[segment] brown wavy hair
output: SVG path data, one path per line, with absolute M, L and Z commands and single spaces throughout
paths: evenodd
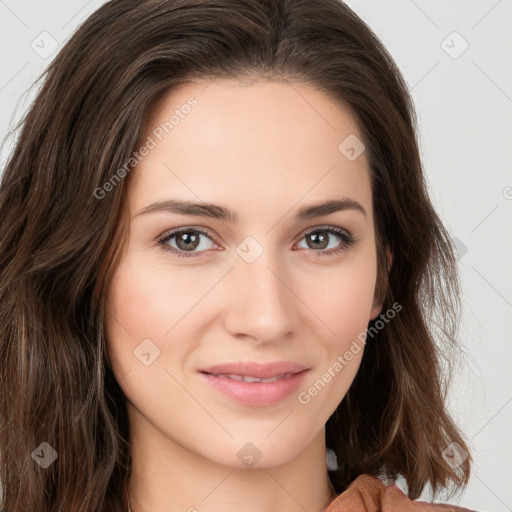
M 359 370 L 348 392 L 326 424 L 326 441 L 341 463 L 339 469 L 328 473 L 338 493 L 361 473 L 406 479 L 408 496 L 415 500 L 429 483 L 434 490 L 466 487 L 471 467 L 471 455 L 454 471 L 441 454 L 452 441 L 471 452 L 450 416 L 445 404 L 452 364 L 462 352 L 456 341 L 460 310 L 459 281 L 452 243 L 429 198 L 418 147 L 416 115 L 408 88 L 396 64 L 370 28 L 342 1 L 328 0 L 110 0 L 89 17 L 63 47 L 38 80 L 44 79 L 37 97 L 15 129 L 21 131 L 4 169 L 0 186 L 0 471 L 4 512 L 121 511 L 125 506 L 124 493 L 130 473 L 131 457 L 125 399 L 107 359 L 104 325 L 104 298 L 128 228 L 124 213 L 127 175 L 101 200 L 94 194 L 129 160 L 139 141 L 154 103 L 171 89 L 195 79 L 275 80 L 310 83 L 344 105 L 356 118 L 366 149 L 372 183 L 378 262 L 377 292 L 383 301 L 383 312 L 398 302 L 402 311 L 368 342 Z M 35 462 L 34 451 L 45 441 L 58 453 L 58 460 L 45 469 Z M 392 267 L 387 266 L 385 246 L 393 253 Z

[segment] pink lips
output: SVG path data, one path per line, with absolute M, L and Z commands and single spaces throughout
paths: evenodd
M 254 406 L 267 406 L 275 404 L 287 397 L 299 388 L 308 370 L 306 366 L 290 362 L 280 361 L 267 364 L 260 364 L 252 362 L 232 363 L 214 366 L 199 370 L 201 377 L 214 388 L 243 405 Z M 253 382 L 256 379 L 273 379 L 271 382 Z M 252 382 L 245 382 L 241 378 L 246 378 Z

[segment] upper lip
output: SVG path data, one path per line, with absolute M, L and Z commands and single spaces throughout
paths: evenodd
M 263 364 L 249 361 L 245 362 L 228 363 L 200 369 L 200 372 L 212 374 L 230 374 L 246 376 L 252 376 L 260 378 L 269 378 L 285 374 L 295 374 L 308 369 L 307 367 L 296 363 L 285 361 L 280 361 Z

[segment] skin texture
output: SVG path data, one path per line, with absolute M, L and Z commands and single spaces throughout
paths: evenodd
M 306 405 L 299 402 L 296 392 L 278 404 L 266 407 L 242 406 L 204 383 L 197 370 L 216 364 L 240 361 L 293 361 L 311 368 L 299 391 L 307 390 L 341 357 L 383 307 L 374 303 L 377 266 L 371 187 L 365 152 L 351 162 L 337 148 L 348 135 L 360 133 L 352 116 L 326 94 L 307 85 L 265 81 L 249 83 L 215 80 L 184 85 L 161 98 L 154 108 L 142 141 L 192 97 L 199 103 L 132 169 L 127 194 L 131 229 L 107 296 L 107 346 L 114 372 L 128 400 L 134 471 L 128 488 L 132 512 L 197 511 L 203 512 L 322 511 L 334 498 L 326 470 L 324 426 L 353 381 L 363 353 L 361 349 Z M 238 223 L 203 217 L 164 212 L 136 215 L 146 205 L 169 197 L 219 204 L 237 212 Z M 197 257 L 182 258 L 163 250 L 157 241 L 170 230 L 182 227 L 211 228 L 213 236 L 200 235 L 200 244 L 190 249 Z M 294 217 L 299 207 L 344 196 L 355 200 L 365 208 L 367 217 L 353 208 L 298 222 Z M 335 254 L 316 255 L 345 245 L 334 233 L 328 234 L 328 246 L 315 244 L 305 232 L 330 226 L 343 228 L 358 239 L 354 244 Z M 160 355 L 147 367 L 133 353 L 145 338 L 159 348 Z M 264 251 L 250 264 L 236 250 L 249 235 Z M 256 464 L 249 468 L 236 455 L 250 441 L 262 455 Z M 166 243 L 179 251 L 178 236 Z

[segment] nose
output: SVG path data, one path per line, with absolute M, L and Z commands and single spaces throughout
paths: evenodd
M 224 319 L 226 331 L 235 337 L 244 338 L 260 344 L 278 342 L 292 333 L 296 327 L 297 310 L 296 309 L 298 300 L 293 291 L 293 285 L 287 277 L 287 273 L 276 263 L 275 259 L 266 255 L 271 251 L 265 251 L 254 262 L 248 263 L 241 258 L 235 258 L 234 267 L 227 277 L 225 285 L 226 308 Z

